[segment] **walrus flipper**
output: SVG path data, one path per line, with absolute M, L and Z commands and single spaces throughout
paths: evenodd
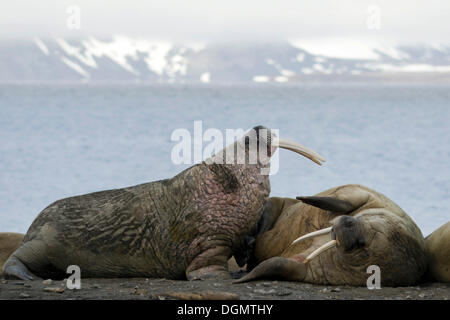
M 233 281 L 233 283 L 242 283 L 251 281 L 259 279 L 280 279 L 288 281 L 303 281 L 306 275 L 306 265 L 293 259 L 286 258 L 282 257 L 273 257 L 264 261 L 257 266 L 249 273 L 243 277 L 237 280 Z
M 11 256 L 7 261 L 4 266 L 3 273 L 3 277 L 6 279 L 11 279 L 30 280 L 34 280 L 41 279 L 32 273 L 29 270 L 17 257 L 13 256 Z
M 186 270 L 186 278 L 189 280 L 196 280 L 219 279 L 229 279 L 232 277 L 228 271 L 228 260 L 231 255 L 231 248 L 221 245 L 215 245 L 217 246 L 208 249 L 203 252 L 194 258 Z
M 305 203 L 318 208 L 336 213 L 340 214 L 344 214 L 349 212 L 353 210 L 354 206 L 348 201 L 335 198 L 331 197 L 309 196 L 301 197 L 303 196 L 299 196 L 295 198 Z

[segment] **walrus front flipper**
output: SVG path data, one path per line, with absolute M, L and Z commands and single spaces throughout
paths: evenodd
M 305 278 L 307 269 L 305 264 L 299 262 L 292 259 L 285 258 L 281 257 L 273 257 L 264 261 L 257 266 L 249 273 L 243 277 L 237 280 L 233 281 L 233 283 L 242 283 L 259 279 L 277 279 L 291 281 L 301 281 Z
M 307 196 L 305 197 L 299 196 L 295 198 L 305 203 L 318 208 L 336 213 L 343 214 L 347 213 L 353 210 L 354 206 L 348 201 L 335 198 L 331 197 Z
M 13 256 L 11 256 L 7 261 L 4 266 L 3 271 L 3 277 L 6 279 L 10 279 L 31 280 L 35 280 L 40 279 L 40 278 L 36 276 L 28 270 L 28 269 L 17 257 Z
M 232 277 L 228 271 L 228 260 L 231 255 L 231 250 L 229 247 L 217 245 L 217 246 L 206 250 L 194 258 L 187 268 L 186 271 L 186 278 L 189 280 L 196 280 L 219 279 L 229 279 Z

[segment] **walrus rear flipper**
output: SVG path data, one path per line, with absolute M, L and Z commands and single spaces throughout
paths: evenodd
M 237 280 L 233 281 L 233 283 L 242 283 L 259 279 L 277 279 L 291 281 L 301 281 L 305 278 L 306 274 L 306 265 L 291 259 L 280 257 L 273 257 L 264 261 L 257 266 L 249 273 L 243 277 Z
M 299 196 L 295 198 L 305 203 L 318 208 L 336 213 L 343 214 L 347 213 L 353 210 L 354 206 L 348 201 L 342 200 L 336 198 L 330 197 L 308 196 L 303 197 Z
M 3 277 L 6 279 L 10 279 L 31 280 L 40 279 L 40 278 L 36 276 L 28 270 L 28 269 L 19 259 L 14 256 L 11 256 L 7 261 L 4 266 L 3 271 Z

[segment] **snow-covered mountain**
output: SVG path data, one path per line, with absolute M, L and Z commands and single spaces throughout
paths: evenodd
M 284 82 L 365 80 L 374 81 L 399 80 L 417 80 L 450 82 L 450 46 L 436 44 L 398 45 L 365 44 L 336 42 L 281 41 L 277 43 L 192 44 L 186 45 L 132 38 L 124 36 L 116 36 L 107 40 L 90 37 L 86 39 L 42 39 L 36 38 L 29 41 L 0 41 L 0 82 L 90 82 L 94 83 L 111 82 L 190 83 L 221 83 Z

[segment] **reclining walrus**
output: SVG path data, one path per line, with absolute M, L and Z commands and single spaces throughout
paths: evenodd
M 5 277 L 32 280 L 38 277 L 49 278 L 63 278 L 69 265 L 80 266 L 82 277 L 161 277 L 173 279 L 196 279 L 230 277 L 227 268 L 227 261 L 239 247 L 245 236 L 257 222 L 261 211 L 270 194 L 270 185 L 268 173 L 270 158 L 278 147 L 289 149 L 307 157 L 319 164 L 323 159 L 316 153 L 295 143 L 278 138 L 265 128 L 260 126 L 254 128 L 242 138 L 208 159 L 185 170 L 172 178 L 121 189 L 98 192 L 59 200 L 44 209 L 33 222 L 24 239 L 24 243 L 5 263 L 3 272 Z
M 320 284 L 365 286 L 368 278 L 367 268 L 371 265 L 379 265 L 381 272 L 381 284 L 385 286 L 404 286 L 418 284 L 427 267 L 427 257 L 424 239 L 420 230 L 409 216 L 396 204 L 380 193 L 359 185 L 346 185 L 330 189 L 312 197 L 297 197 L 298 200 L 283 198 L 270 198 L 265 208 L 263 216 L 274 222 L 272 228 L 257 237 L 253 257 L 257 265 L 251 272 L 235 282 L 239 283 L 262 278 L 272 278 Z
M 450 222 L 448 222 L 442 226 L 425 238 L 427 250 L 429 257 L 429 266 L 427 274 L 428 280 L 436 281 L 441 282 L 450 282 Z

